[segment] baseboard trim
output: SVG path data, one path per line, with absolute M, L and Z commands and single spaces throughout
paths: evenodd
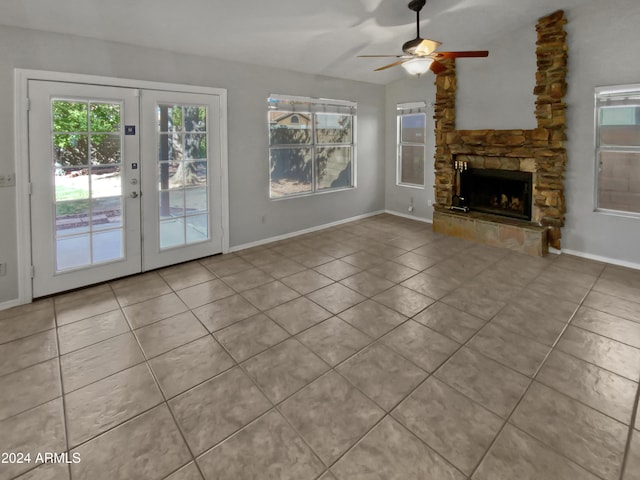
M 22 305 L 29 302 L 23 302 L 19 299 L 15 299 L 11 300 L 0 303 L 0 311 Z
M 377 211 L 352 217 L 329 223 L 316 226 L 301 230 L 296 231 L 281 235 L 270 237 L 253 242 L 251 242 L 230 247 L 228 251 L 230 253 L 264 245 L 278 241 L 287 239 L 329 228 L 362 219 L 381 214 L 387 212 L 384 210 Z
M 433 223 L 433 220 L 428 218 L 418 217 L 411 215 L 406 214 L 391 210 L 385 210 L 384 213 L 404 218 L 421 222 L 431 224 Z
M 603 256 L 590 254 L 583 252 L 576 251 L 569 249 L 562 249 L 562 253 L 564 253 L 591 260 L 598 261 L 619 266 L 633 269 L 640 270 L 640 264 L 612 258 Z

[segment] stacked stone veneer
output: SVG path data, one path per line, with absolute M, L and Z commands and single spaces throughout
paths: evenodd
M 491 168 L 526 171 L 533 173 L 533 196 L 532 223 L 548 227 L 548 241 L 552 247 L 560 249 L 561 228 L 564 224 L 565 216 L 564 176 L 567 158 L 565 145 L 566 135 L 566 106 L 563 100 L 566 92 L 567 52 L 564 11 L 558 11 L 539 20 L 536 26 L 537 34 L 537 59 L 535 116 L 537 120 L 537 128 L 530 130 L 457 130 L 455 105 L 457 88 L 455 59 L 441 61 L 448 68 L 436 76 L 436 99 L 434 112 L 436 145 L 435 162 L 435 189 L 436 211 L 443 211 L 451 205 L 454 185 L 453 159 L 467 160 L 473 168 Z

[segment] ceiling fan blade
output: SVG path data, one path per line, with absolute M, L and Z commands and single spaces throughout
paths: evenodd
M 446 67 L 442 64 L 435 60 L 430 64 L 430 69 L 434 74 L 438 74 L 446 70 Z
M 453 52 L 434 52 L 433 55 L 436 59 L 443 58 L 459 58 L 482 57 L 487 57 L 490 53 L 487 51 L 457 51 Z
M 404 63 L 410 59 L 402 59 L 398 61 L 392 63 L 378 68 L 373 71 L 379 71 L 387 69 L 401 64 Z
M 358 55 L 357 58 L 401 58 L 406 57 L 405 55 Z
M 424 56 L 428 55 L 435 51 L 441 44 L 441 42 L 429 39 L 424 39 L 414 48 L 416 49 L 412 52 L 417 55 Z

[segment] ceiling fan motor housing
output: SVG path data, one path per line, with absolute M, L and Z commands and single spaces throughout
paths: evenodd
M 419 37 L 416 38 L 411 40 L 404 43 L 402 47 L 403 52 L 407 53 L 408 54 L 414 54 L 416 49 L 421 43 L 423 39 Z
M 418 12 L 423 8 L 426 3 L 426 0 L 413 0 L 409 2 L 408 7 L 409 9 L 413 11 Z

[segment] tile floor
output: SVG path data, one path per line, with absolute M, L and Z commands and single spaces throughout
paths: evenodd
M 7 479 L 336 480 L 494 480 L 640 480 L 640 423 L 637 404 L 640 369 L 640 272 L 564 255 L 533 258 L 431 233 L 430 226 L 385 214 L 295 238 L 123 279 L 0 312 L 0 451 L 31 453 L 32 463 L 0 463 L 0 479 Z M 36 452 L 78 453 L 80 463 L 35 465 Z

